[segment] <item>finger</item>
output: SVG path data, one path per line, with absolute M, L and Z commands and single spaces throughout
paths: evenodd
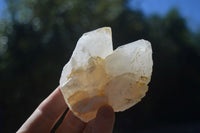
M 93 129 L 93 133 L 112 133 L 113 128 L 115 119 L 115 115 L 113 110 L 110 106 L 106 105 L 104 106 L 102 106 L 99 110 L 95 119 L 95 123 Z
M 81 133 L 85 127 L 85 123 L 78 118 L 70 111 L 69 110 L 63 121 L 56 131 L 58 133 Z
M 67 108 L 67 106 L 65 102 L 60 89 L 58 88 L 48 96 L 38 107 L 28 119 L 22 126 L 18 131 L 18 133 L 24 132 L 22 133 L 28 132 L 30 133 L 35 132 L 39 133 L 50 132 L 51 129 L 59 117 L 59 116 L 63 114 L 63 113 Z
M 84 133 L 92 133 L 92 128 L 93 128 L 95 123 L 95 119 L 94 119 L 90 121 L 86 124 L 84 131 L 82 132 Z

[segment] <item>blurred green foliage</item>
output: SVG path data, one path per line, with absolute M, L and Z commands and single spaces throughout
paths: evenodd
M 7 19 L 0 20 L 0 109 L 2 120 L 2 132 L 15 132 L 34 110 L 41 101 L 52 91 L 57 87 L 63 65 L 69 60 L 78 39 L 85 32 L 104 26 L 112 26 L 114 47 L 143 38 L 149 40 L 152 44 L 154 65 L 152 79 L 149 91 L 144 99 L 135 106 L 125 112 L 116 114 L 115 132 L 131 132 L 138 131 L 150 128 L 173 124 L 188 123 L 194 123 L 200 121 L 198 117 L 200 110 L 200 68 L 200 32 L 196 33 L 192 33 L 188 28 L 185 20 L 176 9 L 172 9 L 165 17 L 160 17 L 156 15 L 145 17 L 141 11 L 133 11 L 126 7 L 126 0 L 64 0 L 7 0 L 8 10 L 6 16 Z

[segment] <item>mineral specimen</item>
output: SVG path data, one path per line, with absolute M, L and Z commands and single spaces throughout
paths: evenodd
M 60 85 L 62 93 L 67 104 L 73 113 L 83 121 L 87 122 L 95 118 L 97 111 L 99 107 L 105 104 L 112 106 L 115 112 L 122 111 L 126 110 L 140 101 L 142 97 L 144 97 L 148 89 L 148 83 L 150 82 L 152 70 L 153 63 L 152 58 L 152 51 L 150 42 L 143 40 L 139 40 L 122 46 L 113 51 L 111 29 L 108 27 L 104 27 L 99 29 L 83 34 L 79 40 L 70 60 L 64 67 L 61 76 L 60 81 Z

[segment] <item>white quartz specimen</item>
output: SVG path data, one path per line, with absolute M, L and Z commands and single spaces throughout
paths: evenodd
M 68 63 L 64 67 L 61 76 L 60 81 L 60 85 L 62 93 L 67 104 L 73 113 L 83 121 L 87 122 L 95 118 L 97 111 L 99 107 L 105 104 L 112 106 L 115 112 L 122 111 L 126 110 L 140 101 L 142 97 L 144 97 L 148 89 L 148 83 L 150 82 L 152 70 L 153 63 L 152 58 L 152 51 L 150 42 L 143 40 L 139 40 L 122 46 L 113 51 L 111 29 L 108 27 L 104 27 L 93 31 L 86 33 L 78 40 L 77 45 L 73 53 L 71 58 Z

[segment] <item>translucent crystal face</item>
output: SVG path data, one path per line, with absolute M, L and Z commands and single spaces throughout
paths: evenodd
M 62 73 L 60 80 L 60 87 L 66 102 L 74 114 L 81 119 L 86 122 L 91 120 L 96 117 L 96 114 L 99 107 L 105 104 L 108 104 L 113 107 L 114 111 L 123 111 L 129 108 L 134 105 L 141 100 L 141 98 L 145 96 L 146 91 L 148 90 L 148 86 L 147 86 L 150 81 L 152 70 L 153 61 L 152 60 L 152 53 L 151 44 L 147 41 L 141 40 L 119 47 L 113 52 L 112 44 L 111 29 L 107 27 L 105 27 L 84 34 L 79 40 L 70 60 L 64 67 Z

